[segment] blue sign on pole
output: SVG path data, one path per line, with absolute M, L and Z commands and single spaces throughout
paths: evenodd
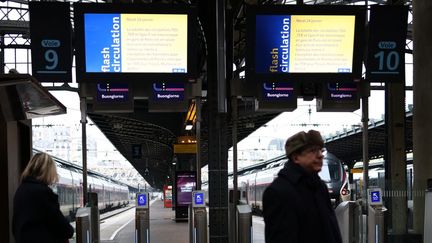
M 140 194 L 139 196 L 138 194 L 138 200 L 137 198 L 138 202 L 138 206 L 146 206 L 147 202 L 146 194 Z
M 376 202 L 380 202 L 380 192 L 378 191 L 371 191 L 371 202 L 376 203 Z
M 194 201 L 195 201 L 195 205 L 203 205 L 204 203 L 204 193 L 195 193 L 194 196 L 195 196 Z

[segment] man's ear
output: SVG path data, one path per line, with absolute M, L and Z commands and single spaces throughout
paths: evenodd
M 297 162 L 297 158 L 299 155 L 299 153 L 294 153 L 291 155 L 292 161 L 292 162 L 297 163 L 296 160 Z

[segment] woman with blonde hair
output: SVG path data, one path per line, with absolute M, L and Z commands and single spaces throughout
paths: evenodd
M 58 180 L 56 165 L 51 156 L 45 153 L 36 153 L 29 162 L 21 176 L 21 183 L 16 192 L 14 199 L 13 222 L 13 233 L 17 243 L 63 243 L 73 236 L 74 230 L 62 213 L 61 213 L 57 195 L 53 192 L 49 186 L 56 183 Z

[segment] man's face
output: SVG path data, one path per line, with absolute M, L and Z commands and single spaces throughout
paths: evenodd
M 295 155 L 294 156 L 294 162 L 298 164 L 304 168 L 304 169 L 310 173 L 316 173 L 320 172 L 323 164 L 323 149 L 320 147 L 310 147 L 299 153 Z

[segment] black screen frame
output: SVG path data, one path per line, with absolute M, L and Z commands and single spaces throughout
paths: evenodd
M 246 10 L 246 61 L 246 70 L 245 68 L 246 79 L 259 82 L 266 81 L 290 81 L 295 83 L 300 82 L 323 82 L 336 80 L 340 82 L 346 82 L 359 81 L 362 77 L 362 65 L 364 54 L 366 38 L 365 34 L 366 20 L 366 12 L 367 10 L 365 6 L 327 5 L 267 5 L 263 6 L 249 5 Z M 355 15 L 355 21 L 353 59 L 353 71 L 350 73 L 266 73 L 264 74 L 255 72 L 255 55 L 256 15 Z
M 74 14 L 75 44 L 76 48 L 75 52 L 76 62 L 76 79 L 78 83 L 83 82 L 131 82 L 135 83 L 152 82 L 156 80 L 160 80 L 178 82 L 185 82 L 196 79 L 198 76 L 197 57 L 198 53 L 196 47 L 198 43 L 197 32 L 197 11 L 195 6 L 189 5 L 147 4 L 133 4 L 111 3 L 86 3 L 76 2 L 74 5 Z M 106 73 L 86 72 L 85 54 L 84 18 L 85 13 L 118 13 L 151 14 L 186 14 L 188 17 L 188 35 L 187 65 L 188 73 Z

